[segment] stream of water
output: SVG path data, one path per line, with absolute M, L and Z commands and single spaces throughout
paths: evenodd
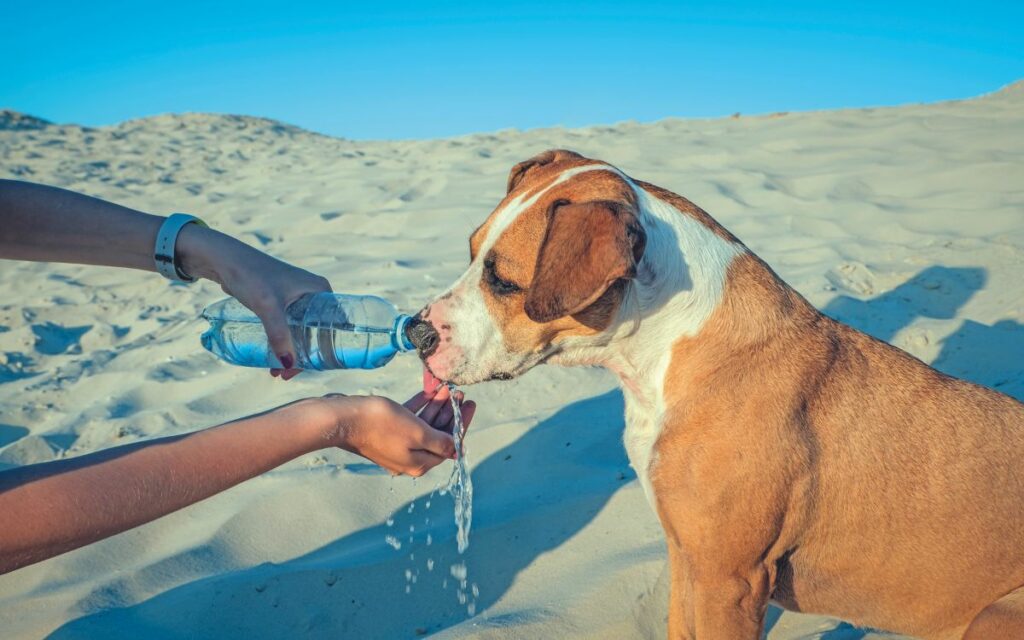
M 469 536 L 472 523 L 472 506 L 473 490 L 472 481 L 465 458 L 464 443 L 464 437 L 465 433 L 459 404 L 456 399 L 454 385 L 449 384 L 451 402 L 454 413 L 453 437 L 456 451 L 456 459 L 445 490 L 451 494 L 454 501 L 454 516 L 457 529 L 457 548 L 460 555 L 469 547 Z

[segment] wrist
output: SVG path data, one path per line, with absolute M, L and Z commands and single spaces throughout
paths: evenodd
M 308 445 L 310 451 L 338 447 L 347 448 L 353 435 L 358 421 L 359 409 L 355 398 L 333 394 L 327 397 L 304 399 L 285 406 L 281 410 L 288 412 L 290 421 L 298 426 L 300 439 Z
M 182 269 L 186 274 L 194 278 L 205 278 L 223 285 L 223 271 L 224 257 L 232 249 L 232 245 L 241 243 L 229 236 L 204 226 L 191 224 L 184 227 L 179 234 L 176 246 L 176 254 Z
M 302 454 L 315 452 L 332 446 L 330 417 L 320 406 L 315 398 L 295 401 L 272 410 L 269 415 L 273 416 L 275 422 L 288 432 L 287 439 L 295 445 Z

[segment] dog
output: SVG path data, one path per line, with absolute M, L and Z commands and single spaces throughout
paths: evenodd
M 769 601 L 793 611 L 826 614 L 863 626 L 928 638 L 1024 638 L 1024 405 L 1005 395 L 943 374 L 900 350 L 821 314 L 710 215 L 683 197 L 628 176 L 611 165 L 564 150 L 552 150 L 516 165 L 509 174 L 506 197 L 470 238 L 471 264 L 453 286 L 421 311 L 418 318 L 430 327 L 418 346 L 427 368 L 437 377 L 459 385 L 516 377 L 541 364 L 606 366 L 620 378 L 626 403 L 625 449 L 666 534 L 670 575 L 669 638 L 760 639 Z

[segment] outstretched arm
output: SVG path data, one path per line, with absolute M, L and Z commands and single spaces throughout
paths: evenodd
M 0 473 L 0 575 L 96 541 L 150 521 L 204 499 L 311 451 L 337 446 L 369 458 L 392 472 L 419 476 L 455 453 L 450 431 L 452 415 L 446 387 L 435 393 L 419 393 L 402 406 L 384 398 L 335 396 L 303 400 L 263 413 L 194 433 L 131 444 L 78 457 L 12 469 Z M 474 404 L 468 401 L 463 408 L 465 424 L 473 418 Z
M 0 259 L 59 262 L 113 266 L 155 271 L 153 253 L 157 235 L 164 218 L 148 214 L 98 199 L 50 186 L 11 180 L 0 180 Z M 304 294 L 332 289 L 326 279 L 280 261 L 238 240 L 209 228 L 187 224 L 178 237 L 176 254 L 185 272 L 191 276 L 206 278 L 219 283 L 226 293 L 235 297 L 261 318 L 277 359 L 288 367 L 295 362 L 294 351 L 285 316 L 287 306 Z

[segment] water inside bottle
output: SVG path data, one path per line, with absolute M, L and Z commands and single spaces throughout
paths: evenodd
M 330 326 L 304 326 L 303 321 L 309 300 L 301 300 L 288 309 L 288 323 L 295 349 L 296 367 L 309 370 L 376 368 L 385 365 L 396 353 L 392 334 L 394 328 L 339 321 L 340 310 L 336 310 Z M 203 346 L 226 361 L 243 366 L 273 368 L 282 366 L 271 350 L 261 321 L 236 301 L 229 301 L 223 305 L 216 305 L 204 312 L 203 316 L 212 326 L 202 337 Z

